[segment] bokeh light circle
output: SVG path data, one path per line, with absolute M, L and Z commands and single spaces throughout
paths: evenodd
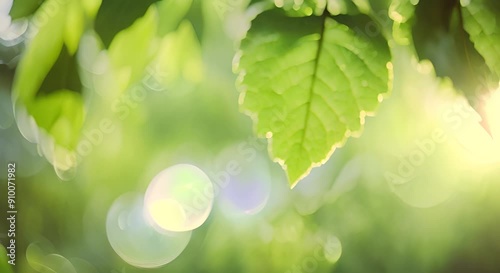
M 337 236 L 329 235 L 323 246 L 323 250 L 325 258 L 327 261 L 333 264 L 337 262 L 340 258 L 342 254 L 342 246 L 340 240 L 336 237 Z
M 254 215 L 263 210 L 268 203 L 271 191 L 271 175 L 267 156 L 258 153 L 256 149 L 245 143 L 238 145 L 229 146 L 225 149 L 217 156 L 212 174 L 215 182 L 218 186 L 217 190 L 221 204 L 221 208 L 227 213 L 232 214 Z
M 168 231 L 179 232 L 192 230 L 202 225 L 207 219 L 212 209 L 214 196 L 214 191 L 212 183 L 209 178 L 202 170 L 195 166 L 188 164 L 177 164 L 162 171 L 153 178 L 146 192 L 144 204 L 150 221 L 158 228 Z
M 145 215 L 145 211 L 143 205 L 143 198 L 137 194 L 130 193 L 122 196 L 115 200 L 108 213 L 106 223 L 106 229 L 108 240 L 114 250 L 125 262 L 136 267 L 143 268 L 154 268 L 162 266 L 169 263 L 178 257 L 186 247 L 190 240 L 191 236 L 191 232 L 183 232 L 179 233 L 171 232 L 159 232 L 150 224 Z
M 0 1 L 0 34 L 4 31 L 9 27 L 11 22 L 11 18 L 9 15 L 10 10 L 13 4 L 13 1 L 11 0 L 2 0 L 4 1 Z

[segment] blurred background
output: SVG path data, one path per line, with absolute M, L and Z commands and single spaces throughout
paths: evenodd
M 7 163 L 16 162 L 17 260 L 11 272 L 110 272 L 114 273 L 137 272 L 386 272 L 500 272 L 500 210 L 499 131 L 483 129 L 478 115 L 453 88 L 450 80 L 437 78 L 430 62 L 418 61 L 411 47 L 390 43 L 393 56 L 393 89 L 375 116 L 366 119 L 364 133 L 358 138 L 350 138 L 323 166 L 316 168 L 294 188 L 290 189 L 283 170 L 268 157 L 267 140 L 254 137 L 251 119 L 238 111 L 238 95 L 232 65 L 238 46 L 259 6 L 247 8 L 249 1 L 225 0 L 145 3 L 141 13 L 133 16 L 97 1 L 83 1 L 90 11 L 101 6 L 94 23 L 86 23 L 74 57 L 82 86 L 81 93 L 85 118 L 72 153 L 64 153 L 64 165 L 57 157 L 58 138 L 46 133 L 16 109 L 23 109 L 22 95 L 12 95 L 16 79 L 19 75 L 20 58 L 33 44 L 30 29 L 37 27 L 35 18 L 43 1 L 28 1 L 15 7 L 19 15 L 12 15 L 12 1 L 0 0 L 0 169 L 2 219 L 7 212 Z M 493 95 L 488 102 L 491 128 L 499 128 L 500 101 Z M 104 27 L 114 20 L 118 26 L 130 16 L 139 19 L 118 30 Z M 7 221 L 2 221 L 0 240 L 7 247 Z M 44 63 L 29 63 L 33 72 Z M 155 23 L 159 25 L 151 34 L 147 33 Z M 6 255 L 1 254 L 0 261 L 6 263 Z

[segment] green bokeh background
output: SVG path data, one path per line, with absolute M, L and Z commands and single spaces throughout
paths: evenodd
M 362 137 L 349 139 L 345 146 L 337 150 L 328 162 L 291 190 L 279 165 L 269 158 L 261 140 L 254 139 L 251 119 L 238 111 L 238 93 L 232 68 L 232 60 L 244 29 L 245 2 L 225 0 L 195 1 L 186 16 L 192 23 L 200 45 L 204 76 L 198 83 L 182 78 L 161 92 L 146 90 L 144 99 L 129 107 L 125 117 L 109 108 L 115 102 L 133 93 L 133 84 L 121 94 L 107 96 L 90 90 L 84 97 L 88 109 L 82 132 L 93 132 L 105 118 L 113 123 L 114 129 L 82 159 L 69 180 L 62 181 L 48 161 L 38 155 L 36 144 L 30 143 L 20 134 L 13 115 L 11 93 L 17 63 L 0 65 L 0 134 L 1 216 L 5 219 L 7 162 L 17 162 L 17 263 L 13 272 L 31 273 L 37 271 L 27 262 L 25 252 L 30 244 L 37 242 L 48 253 L 55 253 L 69 259 L 79 258 L 94 266 L 88 272 L 322 272 L 351 273 L 355 272 L 414 273 L 500 272 L 500 217 L 500 175 L 497 163 L 478 163 L 481 156 L 464 148 L 455 138 L 471 128 L 461 128 L 449 134 L 444 143 L 437 143 L 434 150 L 414 171 L 414 178 L 401 185 L 393 185 L 386 172 L 397 173 L 399 164 L 419 147 L 414 143 L 430 138 L 436 129 L 449 133 L 437 109 L 452 107 L 456 97 L 449 81 L 436 78 L 428 64 L 418 63 L 409 47 L 392 45 L 394 78 L 392 95 L 384 101 L 375 117 L 367 119 Z M 144 192 L 152 178 L 163 169 L 178 163 L 192 163 L 211 173 L 218 154 L 227 147 L 236 143 L 245 143 L 264 157 L 260 159 L 268 169 L 255 169 L 256 173 L 269 171 L 272 177 L 269 201 L 257 215 L 232 215 L 217 198 L 208 220 L 194 232 L 188 246 L 172 263 L 158 269 L 141 269 L 130 266 L 113 251 L 106 237 L 106 215 L 114 200 L 128 191 Z M 329 238 L 338 238 L 342 245 L 341 258 L 335 263 L 329 262 L 323 255 Z M 3 59 L 14 58 L 18 53 L 5 50 L 9 46 L 0 44 Z M 20 18 L 31 15 L 30 1 L 26 1 L 26 9 L 18 12 Z M 6 222 L 1 220 L 1 243 L 6 244 Z M 2 254 L 0 270 L 5 262 Z

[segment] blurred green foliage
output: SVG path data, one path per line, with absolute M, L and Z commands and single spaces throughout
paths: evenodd
M 47 0 L 42 2 L 16 0 L 10 14 L 19 22 L 30 20 L 30 27 L 22 35 L 22 56 L 15 66 L 0 65 L 0 161 L 2 216 L 6 213 L 7 162 L 17 163 L 17 263 L 15 267 L 5 266 L 5 254 L 0 259 L 1 272 L 122 272 L 385 272 L 441 272 L 499 272 L 500 239 L 498 235 L 500 206 L 499 159 L 491 140 L 479 124 L 474 109 L 462 110 L 461 81 L 470 86 L 478 86 L 473 77 L 488 77 L 497 82 L 498 52 L 487 47 L 497 48 L 498 21 L 487 30 L 480 18 L 491 21 L 498 16 L 495 2 L 483 0 L 461 7 L 458 1 L 404 1 L 337 1 L 347 5 L 335 8 L 343 15 L 331 16 L 320 7 L 310 13 L 308 9 L 322 1 L 280 1 L 198 0 L 127 1 L 107 0 L 99 1 Z M 373 62 L 388 78 L 380 92 L 386 93 L 392 84 L 391 96 L 381 103 L 376 118 L 366 117 L 362 136 L 348 140 L 321 167 L 315 168 L 294 189 L 290 189 L 283 169 L 268 156 L 266 145 L 273 140 L 255 138 L 251 119 L 239 112 L 240 95 L 234 83 L 242 81 L 233 72 L 232 57 L 253 42 L 262 47 L 247 58 L 257 63 L 265 61 L 266 54 L 276 55 L 277 62 L 289 53 L 289 48 L 311 38 L 305 21 L 321 21 L 321 13 L 343 26 L 339 34 L 356 37 L 367 30 L 377 30 L 378 43 L 371 51 L 383 54 L 383 63 Z M 206 172 L 214 182 L 223 178 L 216 162 L 224 148 L 237 144 L 256 154 L 264 167 L 240 164 L 252 173 L 269 173 L 271 185 L 269 197 L 258 214 L 234 213 L 217 196 L 210 216 L 204 225 L 194 231 L 188 246 L 176 260 L 162 267 L 153 269 L 135 268 L 121 259 L 110 245 L 106 233 L 106 218 L 113 201 L 127 192 L 144 192 L 153 177 L 163 169 L 178 163 L 194 164 Z M 302 77 L 301 73 L 292 73 L 280 81 L 264 78 L 284 66 L 268 67 L 262 64 L 253 70 L 245 69 L 246 77 L 254 77 L 251 85 L 278 88 Z M 465 30 L 469 32 L 466 48 L 475 55 L 474 76 L 462 71 L 465 58 L 457 43 L 435 46 Z M 464 12 L 463 24 L 452 16 L 444 22 L 432 14 L 448 4 Z M 349 65 L 345 73 L 361 77 L 362 69 Z M 2 221 L 0 242 L 7 245 L 6 222 Z M 280 98 L 256 103 L 255 107 L 273 106 Z M 0 57 L 17 60 L 19 52 L 4 53 Z M 284 7 L 290 19 L 278 11 L 261 11 Z M 267 40 L 278 39 L 279 48 L 274 44 L 261 46 Z M 0 49 L 13 46 L 1 37 Z M 441 133 L 443 141 L 432 142 L 436 132 Z M 338 95 L 336 103 L 346 103 L 343 96 Z M 324 88 L 325 95 L 338 94 L 329 89 Z M 386 67 L 387 55 L 391 54 L 391 63 Z M 293 29 L 283 22 L 295 22 Z M 317 47 L 302 49 L 310 53 Z

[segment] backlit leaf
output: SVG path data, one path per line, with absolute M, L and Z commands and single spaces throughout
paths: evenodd
M 346 138 L 362 129 L 365 116 L 375 111 L 384 94 L 388 92 L 389 72 L 387 68 L 390 56 L 387 44 L 380 35 L 369 36 L 361 32 L 352 22 L 367 22 L 366 16 L 344 17 L 315 16 L 295 18 L 287 16 L 280 11 L 272 10 L 261 14 L 256 18 L 241 45 L 241 55 L 237 69 L 240 73 L 242 91 L 240 101 L 242 110 L 253 118 L 257 134 L 270 139 L 270 150 L 275 161 L 279 162 L 285 170 L 292 187 L 314 167 L 326 161 L 335 148 L 343 144 Z

